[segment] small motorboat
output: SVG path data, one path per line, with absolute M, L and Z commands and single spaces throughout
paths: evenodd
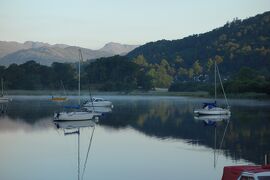
M 60 97 L 62 96 L 56 97 L 52 96 L 51 100 L 56 102 L 60 102 L 67 101 L 67 97 Z
M 250 165 L 246 165 L 232 166 L 228 166 L 224 167 L 223 172 L 222 180 L 269 180 L 270 178 L 270 164 L 261 166 Z
M 94 107 L 92 106 L 97 107 L 113 107 L 113 105 L 111 101 L 106 100 L 102 98 L 92 97 L 94 98 L 91 98 L 84 103 L 83 106 L 86 107 Z

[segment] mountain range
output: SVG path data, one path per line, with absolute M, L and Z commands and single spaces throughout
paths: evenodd
M 139 46 L 136 45 L 128 45 L 117 43 L 111 42 L 105 45 L 103 48 L 96 50 L 62 44 L 57 44 L 51 45 L 47 43 L 39 42 L 27 41 L 23 43 L 15 42 L 4 41 L 0 41 L 0 65 L 4 65 L 7 66 L 13 63 L 22 64 L 30 60 L 33 60 L 41 64 L 46 65 L 50 65 L 54 62 L 74 62 L 78 61 L 78 48 L 82 49 L 83 56 L 85 60 L 96 59 L 102 57 L 107 57 L 115 55 L 124 55 L 131 51 Z

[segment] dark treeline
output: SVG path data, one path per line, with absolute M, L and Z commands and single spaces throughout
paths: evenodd
M 128 61 L 127 57 L 121 56 L 114 56 L 107 58 L 101 58 L 85 67 L 85 77 L 89 82 L 91 84 L 97 89 L 105 91 L 117 91 L 121 90 L 126 91 L 137 89 L 148 90 L 154 86 L 151 83 L 151 77 L 144 73 L 140 66 L 133 62 Z
M 269 75 L 265 75 L 264 72 L 260 72 L 253 69 L 246 67 L 242 67 L 239 72 L 232 75 L 232 77 L 224 82 L 224 88 L 227 93 L 237 94 L 242 93 L 252 93 L 250 92 L 259 93 L 265 93 L 270 94 L 270 77 Z M 198 91 L 206 91 L 210 93 L 210 94 L 214 94 L 214 84 L 210 82 L 175 82 L 170 86 L 169 91 L 185 91 L 189 92 Z M 219 85 L 218 83 L 217 88 L 218 93 L 222 94 L 222 90 L 220 84 Z
M 76 74 L 76 69 L 70 64 L 57 63 L 53 63 L 51 67 L 46 66 L 38 64 L 34 61 L 29 61 L 21 65 L 13 64 L 6 68 L 3 66 L 0 67 L 0 75 L 4 80 L 5 84 L 5 88 L 10 89 L 36 90 L 47 89 L 57 89 L 61 88 L 61 80 L 64 85 L 70 89 L 73 89 L 77 87 Z
M 152 88 L 150 77 L 141 71 L 140 66 L 127 60 L 126 57 L 116 56 L 108 58 L 103 58 L 91 63 L 82 63 L 81 80 L 81 87 L 88 90 L 89 86 L 93 89 L 108 91 L 128 91 L 136 89 L 148 90 Z M 61 80 L 65 88 L 70 90 L 77 89 L 78 78 L 78 74 L 77 70 L 78 64 L 58 63 L 53 63 L 50 67 L 38 64 L 34 61 L 29 61 L 21 65 L 13 64 L 6 68 L 4 66 L 0 66 L 0 75 L 4 80 L 6 89 L 35 90 L 46 90 L 55 89 L 62 90 Z
M 137 58 L 135 62 L 128 61 L 127 57 L 119 56 L 113 56 L 115 57 L 102 58 L 90 63 L 88 62 L 82 63 L 81 80 L 81 85 L 82 89 L 88 89 L 89 87 L 92 89 L 104 91 L 129 91 L 137 89 L 144 90 L 149 90 L 154 88 L 152 87 L 165 87 L 169 85 L 169 91 L 183 91 L 187 92 L 198 91 L 205 91 L 213 93 L 213 78 L 208 78 L 208 81 L 200 81 L 199 79 L 190 81 L 175 81 L 171 76 L 174 70 L 166 61 L 162 61 L 161 64 L 149 64 L 142 58 Z M 20 65 L 13 64 L 6 68 L 4 66 L 0 66 L 0 77 L 4 78 L 5 89 L 32 90 L 62 90 L 63 88 L 61 81 L 66 89 L 71 90 L 77 89 L 78 77 L 77 68 L 78 64 L 58 63 L 53 63 L 50 67 L 38 64 L 34 61 L 29 61 Z M 267 71 L 257 71 L 251 68 L 244 67 L 237 73 L 232 74 L 229 79 L 225 79 L 224 83 L 225 91 L 228 93 L 242 93 L 247 92 L 266 93 L 270 94 L 270 77 Z M 217 89 L 221 92 L 220 85 Z

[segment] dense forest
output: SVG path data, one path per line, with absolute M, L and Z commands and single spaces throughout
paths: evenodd
M 126 57 L 118 56 L 114 56 L 109 58 L 103 58 L 91 63 L 88 62 L 82 63 L 81 70 L 81 85 L 82 89 L 88 89 L 88 88 L 106 91 L 129 91 L 135 89 L 148 90 L 153 87 L 150 80 L 150 77 L 141 72 L 140 66 L 132 62 L 128 61 Z M 53 63 L 50 67 L 37 63 L 34 61 L 29 61 L 21 65 L 13 64 L 6 68 L 4 66 L 0 66 L 0 75 L 4 80 L 5 84 L 5 88 L 9 89 L 38 90 L 44 89 L 47 90 L 54 89 L 63 90 L 62 83 L 66 89 L 71 90 L 77 89 L 78 77 L 78 64 L 62 63 Z
M 231 22 L 227 22 L 224 26 L 203 34 L 197 34 L 178 40 L 174 40 L 170 41 L 166 40 L 162 40 L 155 42 L 151 42 L 137 48 L 127 55 L 131 59 L 135 59 L 143 57 L 148 64 L 160 64 L 164 61 L 167 61 L 170 66 L 174 68 L 175 73 L 173 75 L 174 79 L 179 80 L 186 80 L 193 79 L 201 75 L 212 73 L 211 70 L 214 61 L 218 62 L 221 73 L 226 77 L 230 77 L 231 75 L 237 73 L 243 66 L 248 67 L 265 72 L 268 76 L 270 72 L 270 12 L 266 12 L 264 13 L 244 20 L 240 20 L 236 18 Z

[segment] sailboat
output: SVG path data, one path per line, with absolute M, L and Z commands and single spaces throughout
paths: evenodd
M 215 101 L 210 103 L 209 102 L 203 103 L 203 107 L 199 109 L 195 109 L 194 112 L 195 114 L 200 115 L 230 115 L 231 113 L 229 108 L 231 107 L 229 105 L 227 99 L 222 82 L 219 71 L 216 61 L 215 60 L 215 65 L 214 63 L 215 69 Z M 220 83 L 227 106 L 226 108 L 219 107 L 217 104 L 216 98 L 217 96 L 217 76 L 216 78 L 217 73 L 219 78 Z
M 78 162 L 77 179 L 79 180 L 83 180 L 85 172 L 88 159 L 90 150 L 91 148 L 93 137 L 95 129 L 96 121 L 90 120 L 86 121 L 61 121 L 55 122 L 56 128 L 58 129 L 62 129 L 64 132 L 64 136 L 77 134 L 78 148 Z M 80 133 L 81 128 L 88 128 L 86 127 L 91 127 L 93 128 L 90 139 L 89 138 L 89 143 L 86 156 L 84 162 L 82 172 L 81 169 L 80 148 L 80 137 L 81 131 Z
M 63 82 L 62 81 L 61 79 L 60 83 L 61 81 L 61 85 L 64 91 L 64 96 L 52 96 L 51 100 L 57 102 L 63 102 L 68 100 L 67 96 L 66 98 L 66 93 Z
M 77 107 L 72 109 L 78 109 L 77 111 L 73 111 L 69 112 L 66 111 L 62 112 L 58 112 L 54 113 L 54 120 L 57 121 L 72 121 L 79 120 L 77 121 L 84 120 L 99 119 L 99 117 L 103 114 L 96 112 L 92 111 L 92 112 L 84 110 L 79 107 L 81 106 L 80 99 L 80 64 L 83 59 L 81 49 L 79 49 L 79 53 L 78 74 L 78 106 L 75 106 Z
M 6 103 L 12 100 L 11 98 L 5 96 L 4 93 L 4 87 L 3 78 L 1 78 L 1 87 L 3 88 L 1 88 L 0 103 Z

